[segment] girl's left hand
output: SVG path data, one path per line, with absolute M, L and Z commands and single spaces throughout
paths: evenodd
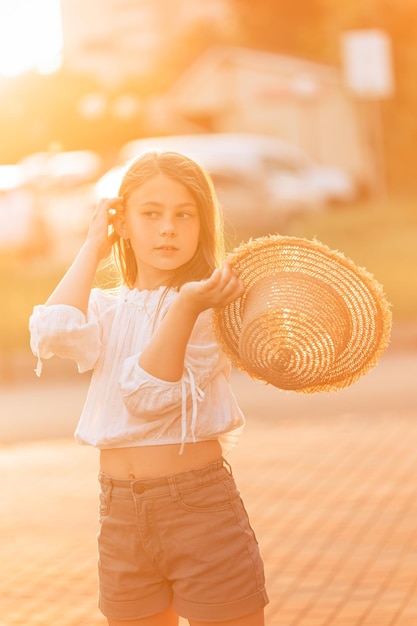
M 193 308 L 198 313 L 210 308 L 224 307 L 242 295 L 243 295 L 245 288 L 244 284 L 233 267 L 230 261 L 225 261 L 224 265 L 220 269 L 216 269 L 208 279 L 184 284 L 180 291 L 180 296 L 187 299 L 187 304 Z

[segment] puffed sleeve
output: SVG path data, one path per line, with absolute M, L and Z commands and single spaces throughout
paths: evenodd
M 182 432 L 185 437 L 187 410 L 191 409 L 191 431 L 194 435 L 198 406 L 198 402 L 204 398 L 204 389 L 212 378 L 224 367 L 224 363 L 220 357 L 221 353 L 213 333 L 211 323 L 211 317 L 204 312 L 199 317 L 187 347 L 182 378 L 174 383 L 156 378 L 141 368 L 138 362 L 140 353 L 127 358 L 123 365 L 119 382 L 121 394 L 126 407 L 130 414 L 147 421 L 154 419 L 160 419 L 174 411 L 180 411 L 182 418 Z
M 88 371 L 94 366 L 99 354 L 101 341 L 100 325 L 94 311 L 94 302 L 91 303 L 86 317 L 81 310 L 71 306 L 61 304 L 48 306 L 44 305 L 35 306 L 29 321 L 30 339 L 30 344 L 32 351 L 38 358 L 37 375 L 40 375 L 42 368 L 41 359 L 48 359 L 55 356 L 76 361 L 80 373 Z

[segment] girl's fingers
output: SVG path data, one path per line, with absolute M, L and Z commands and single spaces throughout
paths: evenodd
M 220 269 L 216 269 L 208 279 L 200 282 L 200 295 L 204 294 L 213 301 L 214 306 L 223 306 L 234 300 L 242 295 L 244 291 L 244 284 L 230 263 L 226 262 Z
M 114 227 L 114 219 L 117 214 L 122 211 L 124 206 L 123 202 L 123 198 L 103 198 L 98 201 L 92 216 L 90 224 L 93 229 L 109 226 Z
M 215 270 L 212 275 L 213 285 L 215 282 L 220 289 L 226 289 L 233 285 L 237 282 L 242 282 L 238 274 L 231 264 L 226 261 L 222 267 L 222 268 Z
M 106 212 L 111 215 L 114 215 L 122 210 L 124 206 L 124 199 L 119 197 L 113 198 L 103 198 L 99 200 L 96 206 L 96 211 L 100 213 L 102 212 Z
M 221 268 L 217 270 L 218 272 L 219 280 L 219 284 L 221 287 L 225 286 L 229 282 L 231 274 L 231 268 L 230 266 L 226 261 Z
M 242 282 L 237 272 L 229 262 L 226 262 L 222 269 L 222 278 L 221 283 L 223 288 L 231 287 L 233 290 L 236 284 L 241 284 Z
M 124 208 L 124 198 L 120 197 L 116 197 L 114 198 L 109 198 L 105 199 L 106 203 L 108 206 L 110 211 L 117 213 L 118 212 Z

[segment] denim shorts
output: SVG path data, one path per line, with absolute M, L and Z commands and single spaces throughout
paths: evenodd
M 217 621 L 235 619 L 262 609 L 268 602 L 265 586 L 264 569 L 257 542 L 228 464 L 222 459 L 201 468 L 161 478 L 138 480 L 124 480 L 114 479 L 100 472 L 100 530 L 98 535 L 99 555 L 99 608 L 107 618 L 123 620 L 143 618 L 163 611 L 171 605 L 180 616 L 197 621 Z

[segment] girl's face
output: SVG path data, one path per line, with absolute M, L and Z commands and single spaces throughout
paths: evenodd
M 200 231 L 200 219 L 197 205 L 190 191 L 181 183 L 163 174 L 156 174 L 133 192 L 127 199 L 124 213 L 120 218 L 118 232 L 124 238 L 130 240 L 130 245 L 135 255 L 138 269 L 138 276 L 135 286 L 140 289 L 151 289 L 164 283 L 167 278 L 179 268 L 192 259 L 198 247 Z

